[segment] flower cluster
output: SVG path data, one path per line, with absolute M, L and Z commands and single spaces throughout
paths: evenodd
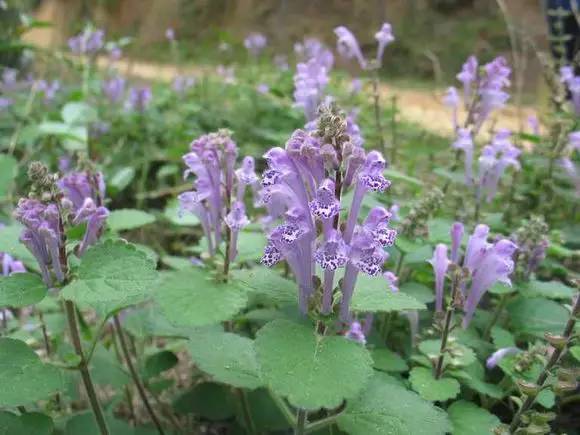
M 468 128 L 474 135 L 478 133 L 484 123 L 494 111 L 503 108 L 509 98 L 509 94 L 504 90 L 511 85 L 510 79 L 511 71 L 504 57 L 498 57 L 480 68 L 476 56 L 470 56 L 464 64 L 457 78 L 463 84 L 463 103 L 467 113 L 467 117 L 464 123 L 464 128 Z M 455 131 L 459 129 L 457 114 L 461 99 L 456 87 L 450 87 L 444 98 L 444 103 L 452 109 L 452 118 Z
M 575 75 L 573 66 L 565 66 L 560 69 L 560 78 L 561 82 L 565 85 L 567 90 L 570 94 L 572 104 L 574 111 L 576 115 L 580 115 L 580 76 Z
M 93 29 L 88 28 L 68 40 L 68 46 L 72 53 L 76 55 L 94 55 L 104 47 L 104 40 L 105 32 L 100 29 L 93 30 Z
M 250 33 L 244 40 L 244 46 L 253 57 L 258 57 L 267 45 L 267 38 L 263 34 L 259 33 Z
M 516 170 L 520 170 L 520 164 L 518 159 L 521 151 L 511 143 L 511 137 L 512 133 L 509 130 L 503 129 L 497 132 L 490 144 L 483 147 L 481 154 L 478 160 L 479 165 L 477 179 L 474 179 L 473 169 L 474 149 L 474 144 L 471 133 L 468 129 L 460 128 L 457 132 L 457 139 L 452 145 L 454 149 L 461 150 L 464 154 L 465 176 L 465 183 L 469 186 L 475 185 L 477 193 L 477 201 L 480 201 L 482 194 L 485 194 L 488 202 L 492 200 L 495 196 L 500 180 L 508 167 L 512 167 Z
M 510 276 L 514 269 L 514 262 L 512 258 L 518 247 L 514 242 L 505 238 L 496 239 L 493 243 L 488 243 L 489 227 L 483 224 L 477 225 L 473 233 L 468 240 L 463 260 L 461 263 L 459 251 L 464 235 L 464 229 L 461 223 L 457 222 L 452 225 L 450 233 L 452 242 L 450 258 L 448 255 L 448 247 L 444 244 L 438 244 L 435 248 L 432 259 L 429 261 L 433 268 L 435 276 L 436 302 L 436 310 L 440 312 L 443 308 L 444 286 L 445 276 L 451 263 L 461 266 L 469 271 L 471 279 L 469 283 L 458 283 L 461 287 L 465 299 L 463 325 L 464 329 L 468 326 L 480 301 L 487 290 L 498 281 L 511 286 Z
M 115 76 L 103 81 L 101 87 L 103 93 L 111 103 L 119 103 L 123 99 L 126 85 L 126 81 L 123 77 L 119 76 Z
M 102 174 L 99 172 L 93 174 L 89 171 L 72 172 L 62 177 L 57 184 L 64 194 L 64 198 L 62 202 L 63 209 L 68 212 L 68 222 L 73 225 L 86 224 L 85 232 L 82 240 L 77 249 L 77 255 L 81 257 L 88 247 L 94 244 L 99 238 L 103 230 L 106 220 L 109 215 L 109 211 L 103 204 L 105 196 L 105 184 Z
M 297 64 L 296 71 L 294 78 L 294 95 L 295 105 L 303 110 L 306 118 L 308 122 L 313 122 L 316 117 L 316 110 L 323 100 L 324 95 L 324 91 L 329 81 L 329 73 L 334 61 L 332 53 L 319 40 L 310 38 L 305 40 L 303 44 L 295 46 L 295 50 L 299 52 L 303 61 Z
M 152 99 L 152 93 L 150 87 L 146 86 L 136 86 L 129 89 L 129 94 L 128 98 L 126 102 L 126 107 L 131 110 L 141 113 L 145 111 L 148 107 Z
M 55 98 L 58 91 L 60 90 L 61 86 L 60 82 L 58 80 L 54 80 L 51 82 L 44 80 L 39 80 L 36 84 L 37 91 L 42 94 L 44 103 L 47 104 L 51 103 Z
M 173 79 L 172 84 L 172 89 L 179 95 L 183 95 L 191 88 L 195 85 L 196 81 L 195 77 L 182 75 L 178 75 Z
M 368 68 L 369 64 L 363 54 L 359 44 L 355 36 L 349 29 L 344 26 L 339 26 L 334 29 L 334 32 L 337 38 L 337 50 L 340 55 L 347 59 L 355 58 L 363 70 Z M 375 33 L 375 38 L 377 42 L 377 50 L 374 67 L 378 68 L 382 63 L 385 48 L 395 40 L 392 31 L 392 26 L 388 23 L 383 23 L 381 27 L 377 33 Z
M 258 178 L 255 172 L 253 157 L 245 157 L 240 168 L 235 169 L 236 160 L 238 153 L 237 147 L 231 138 L 229 132 L 224 130 L 199 137 L 190 144 L 190 152 L 183 156 L 187 168 L 183 175 L 185 179 L 191 174 L 195 175 L 194 190 L 182 193 L 178 196 L 181 213 L 186 211 L 196 215 L 199 219 L 208 245 L 209 255 L 214 256 L 223 238 L 223 222 L 229 227 L 230 239 L 230 249 L 228 254 L 230 261 L 235 258 L 238 232 L 249 223 L 244 203 L 244 197 L 247 186 L 256 186 Z
M 281 218 L 282 222 L 270 232 L 261 262 L 270 267 L 282 260 L 286 261 L 293 273 L 299 288 L 299 304 L 303 313 L 307 313 L 310 300 L 316 292 L 314 275 L 316 263 L 323 270 L 321 312 L 327 314 L 331 313 L 336 271 L 341 268 L 345 269 L 341 287 L 342 294 L 340 316 L 344 322 L 350 319 L 349 307 L 359 271 L 375 277 L 383 274 L 383 263 L 389 258 L 383 247 L 393 245 L 397 232 L 389 227 L 390 212 L 381 207 L 373 208 L 363 222 L 359 225 L 359 216 L 364 196 L 370 191 L 384 192 L 391 183 L 384 178 L 385 161 L 380 153 L 373 151 L 366 154 L 362 148 L 354 146 L 346 132 L 346 120 L 332 108 L 324 108 L 318 122 L 318 129 L 310 134 L 300 130 L 295 131 L 286 144 L 285 149 L 278 147 L 272 148 L 264 156 L 269 167 L 263 174 L 262 181 L 264 202 L 269 211 L 276 214 L 272 218 Z M 341 197 L 351 185 L 354 191 L 347 220 L 340 226 L 339 211 L 345 207 L 341 202 Z

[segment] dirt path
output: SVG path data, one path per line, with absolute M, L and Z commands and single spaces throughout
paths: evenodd
M 431 132 L 448 136 L 452 135 L 452 128 L 450 111 L 441 102 L 444 91 L 436 89 L 430 90 L 405 88 L 398 85 L 384 84 L 380 87 L 383 100 L 383 104 L 389 104 L 390 99 L 393 95 L 397 96 L 399 110 L 402 118 L 407 121 L 419 124 Z M 178 74 L 199 75 L 212 70 L 208 67 L 187 67 L 179 69 L 172 65 L 151 63 L 140 61 L 119 60 L 114 65 L 121 73 L 131 76 L 148 80 L 170 81 Z M 536 112 L 530 108 L 524 107 L 519 110 L 513 106 L 508 106 L 496 115 L 493 124 L 495 128 L 508 128 L 515 131 L 519 130 L 522 124 L 525 128 L 527 124 L 527 118 Z M 100 59 L 99 66 L 105 67 L 111 64 L 105 59 Z

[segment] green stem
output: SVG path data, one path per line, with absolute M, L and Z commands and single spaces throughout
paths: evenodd
M 442 376 L 443 370 L 443 366 L 447 343 L 449 335 L 451 328 L 451 322 L 453 315 L 455 307 L 455 301 L 457 297 L 459 286 L 459 280 L 455 276 L 452 281 L 452 285 L 451 300 L 447 308 L 446 315 L 445 313 L 444 328 L 442 334 L 441 344 L 440 348 L 439 355 L 436 365 L 434 379 L 438 379 Z
M 159 434 L 164 435 L 164 430 L 148 399 L 147 394 L 133 363 L 127 345 L 119 318 L 116 313 L 113 317 L 114 323 L 123 355 L 131 376 L 143 403 L 154 424 L 156 427 Z
M 566 340 L 566 344 L 561 347 L 555 347 L 550 358 L 535 382 L 539 389 L 543 388 L 552 368 L 557 364 L 561 356 L 567 348 L 576 324 L 576 318 L 580 312 L 580 295 L 577 295 L 570 317 L 568 320 L 562 335 Z M 529 395 L 514 416 L 509 427 L 509 432 L 513 433 L 518 429 L 522 415 L 534 404 L 536 397 L 537 396 Z
M 257 433 L 255 424 L 253 420 L 249 403 L 246 391 L 242 389 L 235 389 L 240 401 L 242 412 L 243 417 L 247 432 L 251 435 L 255 435 Z
M 305 435 L 305 430 L 307 422 L 307 411 L 303 409 L 298 409 L 296 415 L 296 426 L 294 431 L 294 435 Z
M 296 420 L 294 415 L 288 406 L 283 399 L 270 390 L 268 390 L 271 397 L 284 416 L 287 421 L 292 427 L 296 427 Z
M 335 414 L 319 420 L 310 424 L 307 424 L 305 428 L 305 434 L 309 434 L 309 433 L 317 431 L 326 427 L 333 424 L 336 420 L 341 414 L 342 413 L 338 413 L 336 414 Z
M 110 433 L 101 407 L 91 377 L 83 352 L 76 316 L 76 310 L 73 302 L 68 299 L 65 303 L 65 309 L 72 343 L 76 353 L 81 361 L 79 368 L 85 388 L 94 416 L 100 431 L 101 435 L 109 435 Z

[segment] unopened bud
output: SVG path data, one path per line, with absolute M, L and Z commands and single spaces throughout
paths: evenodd
M 520 379 L 516 381 L 517 385 L 521 392 L 527 396 L 529 396 L 534 397 L 538 395 L 541 390 L 539 386 L 537 384 Z
M 568 340 L 565 336 L 557 335 L 547 332 L 544 335 L 545 339 L 554 347 L 559 350 L 563 350 L 566 347 Z
M 578 382 L 575 380 L 571 381 L 559 381 L 554 384 L 552 388 L 555 394 L 558 395 L 562 395 L 575 391 L 578 387 Z

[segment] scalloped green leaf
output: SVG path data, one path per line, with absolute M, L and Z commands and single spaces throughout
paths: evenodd
M 37 354 L 22 341 L 8 338 L 0 338 L 0 355 L 4 356 L 0 360 L 0 406 L 15 407 L 46 398 L 63 387 L 62 373 L 55 367 L 42 363 Z
M 191 335 L 188 348 L 192 359 L 201 370 L 211 375 L 214 380 L 220 382 L 240 388 L 254 389 L 263 385 L 259 375 L 259 369 L 253 340 L 234 334 L 212 329 L 197 331 Z
M 372 372 L 372 360 L 367 350 L 359 344 L 339 336 L 319 336 L 309 327 L 285 320 L 275 320 L 258 331 L 255 342 L 255 346 L 263 380 L 275 393 L 288 398 L 289 402 L 294 406 L 307 409 L 332 408 L 339 406 L 343 400 L 356 396 L 364 387 Z
M 387 348 L 377 348 L 370 351 L 374 362 L 374 367 L 375 369 L 387 372 L 405 372 L 409 370 L 408 366 L 403 358 L 394 352 Z
M 189 270 L 173 272 L 165 274 L 155 294 L 155 299 L 167 319 L 173 324 L 179 326 L 203 326 L 215 324 L 229 319 L 240 311 L 247 304 L 247 293 L 233 283 L 218 282 L 203 268 L 193 268 Z
M 386 280 L 381 277 L 372 277 L 365 275 L 359 275 L 357 281 L 354 294 L 351 303 L 351 310 L 363 312 L 386 312 L 410 310 L 419 310 L 426 309 L 425 305 L 409 295 L 401 292 L 392 292 L 388 287 Z
M 444 378 L 435 379 L 432 369 L 421 367 L 416 367 L 411 370 L 409 379 L 411 383 L 412 388 L 420 394 L 420 396 L 426 400 L 433 401 L 445 401 L 456 397 L 460 391 L 460 384 L 455 378 Z
M 553 334 L 560 334 L 563 330 L 569 316 L 568 311 L 561 305 L 551 300 L 542 298 L 528 298 L 520 297 L 511 302 L 506 306 L 509 313 L 509 318 L 512 328 L 518 333 L 532 335 L 543 338 L 545 332 L 549 332 Z
M 118 309 L 145 301 L 150 297 L 152 288 L 158 281 L 158 275 L 154 261 L 143 252 L 139 250 L 133 245 L 121 240 L 109 240 L 90 248 L 83 256 L 77 272 L 78 278 L 62 289 L 61 294 L 63 298 L 82 304 L 86 304 L 106 312 L 111 312 Z
M 0 277 L 0 306 L 8 306 L 17 308 L 34 304 L 40 302 L 46 295 L 47 291 L 46 286 L 42 280 L 38 275 L 30 273 L 17 273 L 4 277 Z
M 387 375 L 377 372 L 371 379 L 366 388 L 357 398 L 348 402 L 346 408 L 337 419 L 338 428 L 351 435 L 443 435 L 450 431 L 450 424 L 444 412 L 423 399 L 418 395 L 402 386 L 394 379 Z
M 447 411 L 453 426 L 452 435 L 475 435 L 492 434 L 494 428 L 501 423 L 498 417 L 481 408 L 470 402 L 459 400 L 451 405 Z
M 522 295 L 532 297 L 544 297 L 550 299 L 557 299 L 570 300 L 576 292 L 575 290 L 559 281 L 542 281 L 532 280 L 521 287 L 520 291 Z
M 135 229 L 155 222 L 155 216 L 149 213 L 140 210 L 130 209 L 121 209 L 112 211 L 107 219 L 107 227 L 115 232 Z
M 262 295 L 276 304 L 283 305 L 293 304 L 297 303 L 297 297 L 298 291 L 295 282 L 284 278 L 275 270 L 264 267 L 256 267 L 258 268 L 240 270 L 232 272 L 232 278 L 248 291 Z

